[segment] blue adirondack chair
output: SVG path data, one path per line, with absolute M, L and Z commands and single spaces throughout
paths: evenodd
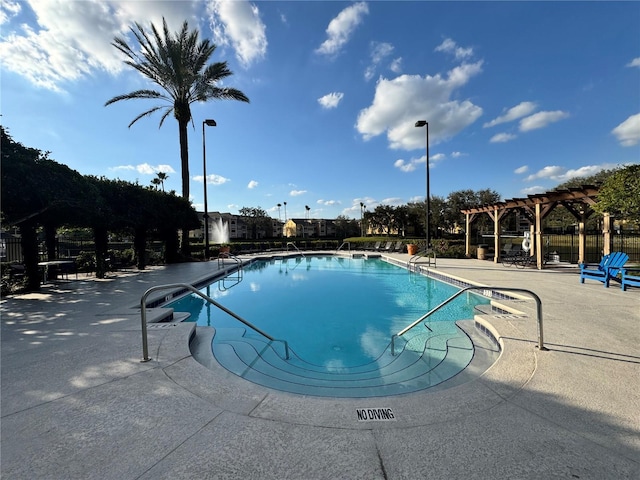
M 630 286 L 640 287 L 640 268 L 634 268 L 630 269 L 622 269 L 621 285 L 621 289 L 626 292 L 627 287 Z
M 581 271 L 580 276 L 580 283 L 584 283 L 585 278 L 586 279 L 596 280 L 604 283 L 605 288 L 609 288 L 610 280 L 620 280 L 616 277 L 629 258 L 627 254 L 622 252 L 615 252 L 603 257 L 599 265 L 595 268 L 588 268 L 589 266 L 585 264 L 580 264 Z

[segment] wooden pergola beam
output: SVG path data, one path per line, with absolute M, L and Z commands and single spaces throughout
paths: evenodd
M 499 262 L 500 242 L 500 222 L 503 216 L 510 211 L 518 209 L 526 213 L 531 225 L 533 240 L 531 254 L 535 256 L 538 269 L 542 269 L 543 265 L 542 230 L 542 220 L 548 216 L 558 204 L 562 204 L 577 220 L 579 224 L 579 263 L 584 262 L 586 241 L 585 228 L 586 219 L 594 213 L 591 207 L 596 204 L 599 187 L 592 185 L 583 185 L 583 186 L 551 191 L 539 194 L 529 195 L 525 198 L 515 198 L 493 204 L 488 204 L 461 210 L 466 216 L 466 233 L 465 244 L 467 257 L 470 257 L 470 226 L 478 213 L 487 213 L 494 222 L 494 245 L 495 251 L 494 262 Z M 605 254 L 610 252 L 610 216 L 604 213 L 603 230 Z M 575 204 L 580 204 L 583 208 L 579 209 L 575 208 Z

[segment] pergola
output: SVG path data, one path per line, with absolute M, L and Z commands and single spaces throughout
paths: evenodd
M 598 186 L 584 185 L 579 187 L 555 190 L 540 194 L 530 195 L 526 198 L 516 198 L 493 204 L 489 204 L 462 210 L 466 217 L 466 256 L 470 257 L 470 226 L 480 213 L 487 213 L 494 222 L 494 247 L 495 251 L 494 262 L 499 262 L 501 223 L 501 219 L 508 213 L 512 211 L 518 211 L 524 215 L 530 223 L 531 249 L 531 255 L 536 257 L 537 268 L 542 270 L 543 264 L 542 233 L 542 222 L 556 206 L 563 205 L 576 219 L 579 226 L 579 263 L 585 262 L 585 247 L 586 243 L 585 228 L 586 220 L 595 212 L 591 207 L 596 203 L 599 190 Z M 606 212 L 603 217 L 604 254 L 610 254 L 611 216 Z

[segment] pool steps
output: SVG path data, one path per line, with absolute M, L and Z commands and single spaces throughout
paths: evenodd
M 245 379 L 270 388 L 299 394 L 334 397 L 350 397 L 354 398 L 403 394 L 430 388 L 454 377 L 470 363 L 474 355 L 473 343 L 465 333 L 458 329 L 452 330 L 450 324 L 435 322 L 429 324 L 433 331 L 424 330 L 412 336 L 397 355 L 391 356 L 388 349 L 374 362 L 361 366 L 333 368 L 329 371 L 324 367 L 308 363 L 292 354 L 290 361 L 284 360 L 283 347 L 275 343 L 271 344 L 265 339 L 247 332 L 244 328 L 226 328 L 216 330 L 213 342 L 213 349 L 216 360 L 228 370 Z

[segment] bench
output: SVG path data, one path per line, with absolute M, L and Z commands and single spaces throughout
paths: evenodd
M 640 287 L 640 268 L 636 269 L 624 269 L 620 272 L 622 273 L 621 280 L 621 287 L 623 291 L 626 291 L 627 286 L 631 286 Z

